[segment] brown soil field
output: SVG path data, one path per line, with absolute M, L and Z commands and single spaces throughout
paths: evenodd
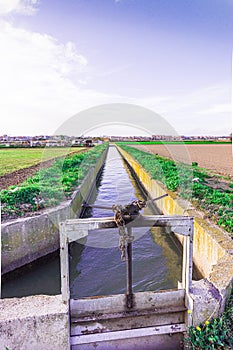
M 24 181 L 29 177 L 32 176 L 38 171 L 43 168 L 47 168 L 53 165 L 54 161 L 54 159 L 52 159 L 47 161 L 36 164 L 27 168 L 20 169 L 16 171 L 9 173 L 6 174 L 0 177 L 0 190 L 8 188 L 10 186 L 17 185 Z
M 186 163 L 197 162 L 199 167 L 204 168 L 210 170 L 212 174 L 216 174 L 225 176 L 233 180 L 233 165 L 232 144 L 218 144 L 220 145 L 214 144 L 213 145 L 207 144 L 199 144 L 201 145 L 191 144 L 186 145 L 178 144 L 168 144 L 162 145 L 152 144 L 150 145 L 134 145 L 131 147 L 135 147 L 141 150 L 153 153 L 163 157 L 169 158 Z

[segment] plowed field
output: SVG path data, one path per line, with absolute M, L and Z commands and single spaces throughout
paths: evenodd
M 150 145 L 134 145 L 131 147 L 135 147 L 141 150 L 149 152 L 160 155 L 160 156 L 170 158 L 179 161 L 187 163 L 193 162 L 197 162 L 199 167 L 209 169 L 213 173 L 229 177 L 229 178 L 233 179 L 233 167 L 232 144 L 222 144 L 216 145 L 202 144 L 198 145 L 194 144 L 192 145 L 170 144 L 160 145 L 152 144 Z

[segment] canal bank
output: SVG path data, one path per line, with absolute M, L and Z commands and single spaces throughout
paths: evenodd
M 96 184 L 96 180 L 100 174 L 103 168 L 107 153 L 107 148 L 98 160 L 95 165 L 91 167 L 80 185 L 73 194 L 71 199 L 62 203 L 54 208 L 43 210 L 42 213 L 36 216 L 21 218 L 4 223 L 1 226 L 2 254 L 2 275 L 12 271 L 32 262 L 59 249 L 59 222 L 63 221 L 69 218 L 78 217 L 81 211 L 81 205 L 83 201 L 88 200 Z
M 121 253 L 118 248 L 119 242 L 119 236 L 117 228 L 110 231 L 90 232 L 84 244 L 73 243 L 70 247 L 70 266 L 71 294 L 78 297 L 124 293 L 125 283 L 124 275 L 125 271 L 124 262 L 121 261 Z M 134 229 L 135 240 L 133 249 L 134 267 L 134 288 L 135 292 L 150 290 L 168 289 L 177 287 L 178 280 L 181 280 L 181 268 L 182 252 L 179 243 L 173 236 L 167 235 L 164 228 L 149 228 Z M 115 147 L 110 147 L 100 179 L 95 185 L 89 200 L 91 204 L 106 206 L 110 207 L 114 204 L 126 204 L 136 199 L 146 200 L 147 196 L 136 179 L 132 175 L 129 169 L 122 159 Z M 53 253 L 38 261 L 30 267 L 26 265 L 25 270 L 20 269 L 18 275 L 13 274 L 4 282 L 2 291 L 3 297 L 17 297 L 39 294 L 47 294 L 52 295 L 60 293 L 60 260 L 59 255 Z M 91 209 L 87 209 L 82 217 L 100 217 L 113 215 L 112 210 Z M 158 214 L 158 210 L 156 206 L 143 209 L 146 215 Z
M 197 301 L 196 316 L 196 320 L 205 321 L 211 313 L 212 308 L 215 315 L 224 310 L 226 300 L 231 293 L 233 280 L 233 242 L 227 233 L 204 219 L 201 214 L 195 210 L 191 204 L 184 201 L 177 197 L 175 193 L 165 190 L 164 185 L 153 179 L 150 176 L 132 156 L 118 146 L 118 149 L 122 156 L 146 189 L 152 198 L 168 192 L 169 195 L 157 203 L 158 207 L 163 214 L 170 215 L 186 215 L 194 217 L 194 231 L 193 254 L 193 260 L 197 269 L 202 275 L 203 279 L 193 284 L 199 292 L 205 289 L 216 296 L 213 299 L 213 307 L 208 309 L 204 307 L 202 313 L 201 310 L 203 306 L 199 307 Z M 204 314 L 201 317 L 200 313 Z

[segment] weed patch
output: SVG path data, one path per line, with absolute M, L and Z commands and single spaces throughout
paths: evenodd
M 196 164 L 189 165 L 181 163 L 149 153 L 121 144 L 120 147 L 126 151 L 137 160 L 153 179 L 155 179 L 163 183 L 167 189 L 176 192 L 182 198 L 191 201 L 195 207 L 205 212 L 206 216 L 220 226 L 233 235 L 233 190 L 231 190 L 232 185 L 230 185 L 228 190 L 218 189 L 211 187 L 208 180 L 211 177 L 206 173 L 204 169 L 200 169 Z
M 106 148 L 107 144 L 103 144 L 92 149 L 85 153 L 82 153 L 70 155 L 65 158 L 55 159 L 53 166 L 49 168 L 41 170 L 18 186 L 12 186 L 0 192 L 0 196 L 2 208 L 2 221 L 23 216 L 27 213 L 33 212 L 45 208 L 52 207 L 69 198 L 75 189 L 81 182 L 87 173 L 90 167 L 94 165 Z
M 206 321 L 206 322 L 195 327 L 190 327 L 188 331 L 188 335 L 185 342 L 186 344 L 186 349 L 190 349 L 195 350 L 204 349 L 213 350 L 211 349 L 224 350 L 229 350 L 233 348 L 233 291 L 227 303 L 225 311 L 217 318 L 215 318 Z

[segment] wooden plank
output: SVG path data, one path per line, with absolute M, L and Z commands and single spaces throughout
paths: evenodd
M 139 338 L 143 337 L 152 336 L 168 334 L 181 333 L 186 332 L 186 325 L 183 323 L 179 324 L 167 325 L 162 326 L 150 327 L 134 329 L 118 331 L 103 333 L 99 333 L 88 335 L 76 336 L 70 337 L 70 342 L 71 346 L 91 343 L 98 342 L 117 340 L 135 338 Z

